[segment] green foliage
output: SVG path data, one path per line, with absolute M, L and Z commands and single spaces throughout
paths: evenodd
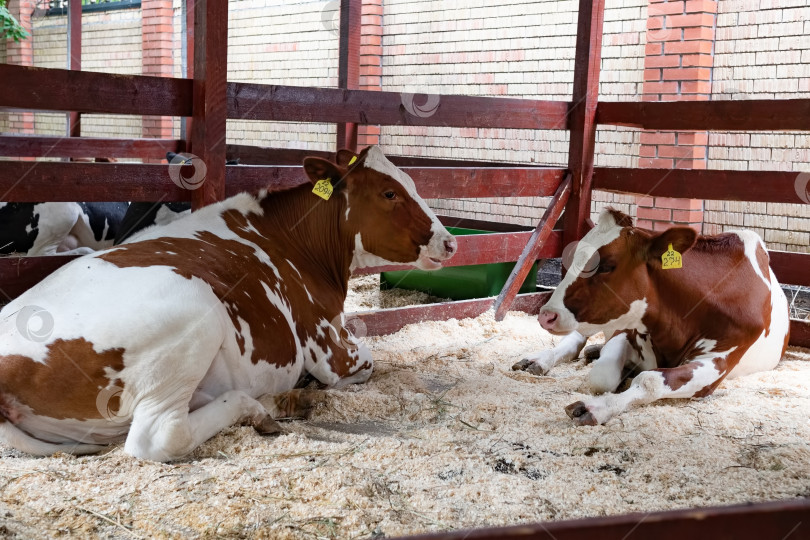
M 0 0 L 0 39 L 13 39 L 18 42 L 23 39 L 27 38 L 30 34 L 26 30 L 8 10 L 6 4 L 7 4 L 7 0 Z

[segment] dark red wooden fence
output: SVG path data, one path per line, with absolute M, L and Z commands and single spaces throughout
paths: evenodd
M 338 145 L 353 145 L 358 124 L 442 126 L 570 130 L 569 166 L 564 169 L 482 162 L 396 157 L 392 159 L 413 177 L 421 194 L 427 198 L 557 196 L 535 232 L 528 231 L 459 238 L 460 249 L 450 266 L 519 260 L 516 276 L 536 259 L 560 256 L 564 243 L 578 239 L 588 227 L 592 189 L 673 197 L 801 203 L 794 184 L 796 173 L 751 171 L 669 170 L 594 167 L 594 138 L 598 124 L 669 130 L 810 130 L 810 99 L 655 103 L 598 102 L 598 92 L 604 0 L 580 0 L 573 97 L 570 102 L 441 95 L 436 113 L 425 118 L 412 116 L 403 108 L 400 93 L 357 90 L 360 20 L 360 0 L 342 0 L 338 88 L 309 88 L 227 82 L 227 2 L 190 2 L 186 17 L 188 24 L 188 79 L 79 72 L 80 58 L 68 69 L 46 69 L 0 64 L 0 108 L 71 112 L 72 137 L 0 136 L 0 156 L 19 158 L 42 157 L 83 158 L 106 157 L 156 159 L 170 151 L 190 151 L 204 159 L 209 172 L 203 189 L 188 192 L 172 184 L 164 166 L 144 164 L 7 161 L 0 163 L 0 201 L 192 201 L 196 208 L 240 191 L 262 188 L 283 189 L 306 181 L 299 164 L 304 155 L 324 153 L 225 145 L 226 119 L 338 123 Z M 753 506 L 731 511 L 713 509 L 637 520 L 622 518 L 523 527 L 495 532 L 460 533 L 464 538 L 516 537 L 585 538 L 595 533 L 615 539 L 637 527 L 658 536 L 687 527 L 696 531 L 715 530 L 725 535 L 735 523 L 743 535 L 755 530 L 775 531 L 794 518 L 807 519 L 807 502 Z M 74 137 L 80 112 L 184 117 L 191 127 L 185 140 L 104 139 Z M 477 316 L 494 305 L 489 299 L 403 308 L 359 314 L 371 335 L 390 333 L 413 321 Z M 17 295 L 72 257 L 0 258 L 0 288 L 8 297 Z M 780 281 L 810 287 L 810 255 L 771 251 L 772 266 Z M 517 295 L 509 283 L 499 299 L 499 314 L 510 308 L 536 313 L 549 293 Z M 810 346 L 810 324 L 793 320 L 791 343 Z M 77 10 L 71 10 L 73 56 L 80 38 Z M 551 231 L 563 206 L 564 231 Z M 225 167 L 225 157 L 239 157 L 244 165 Z

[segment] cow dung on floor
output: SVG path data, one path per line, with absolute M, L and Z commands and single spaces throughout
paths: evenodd
M 263 438 L 250 427 L 233 427 L 216 436 L 183 461 L 167 464 L 145 462 L 126 456 L 119 446 L 100 456 L 33 458 L 7 449 L 0 454 L 0 530 L 4 536 L 31 538 L 72 533 L 81 536 L 142 537 L 349 538 L 399 535 L 420 532 L 810 496 L 810 351 L 792 348 L 776 370 L 725 382 L 707 399 L 665 401 L 633 409 L 599 427 L 574 427 L 562 408 L 583 395 L 580 390 L 588 368 L 582 359 L 557 367 L 549 378 L 511 371 L 512 364 L 526 354 L 559 340 L 542 331 L 535 318 L 513 312 L 500 324 L 488 313 L 474 319 L 416 324 L 390 336 L 366 339 L 376 358 L 375 372 L 367 384 L 331 391 L 309 420 L 284 422 L 285 435 Z M 395 300 L 376 290 L 374 276 L 354 280 L 349 309 L 427 300 L 422 294 L 394 292 Z

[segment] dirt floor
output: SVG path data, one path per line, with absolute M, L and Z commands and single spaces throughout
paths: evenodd
M 36 538 L 74 535 L 79 537 L 373 538 L 452 529 L 810 496 L 810 351 L 792 349 L 776 370 L 726 382 L 707 399 L 665 401 L 634 409 L 600 427 L 573 427 L 562 407 L 580 398 L 588 368 L 582 360 L 562 365 L 546 377 L 511 371 L 511 365 L 525 355 L 555 342 L 532 317 L 513 312 L 500 324 L 489 313 L 472 320 L 425 323 L 410 326 L 393 335 L 365 340 L 376 356 L 375 372 L 367 384 L 327 393 L 327 401 L 307 420 L 284 422 L 286 434 L 263 438 L 247 427 L 232 427 L 209 441 L 186 460 L 170 464 L 145 463 L 126 456 L 118 446 L 100 456 L 33 458 L 5 448 L 0 454 L 0 537 Z M 427 299 L 415 293 L 378 293 L 374 277 L 354 281 L 350 309 L 397 305 Z

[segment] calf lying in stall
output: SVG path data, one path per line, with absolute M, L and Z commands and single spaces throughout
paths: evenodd
M 603 423 L 632 406 L 667 398 L 703 397 L 711 394 L 725 377 L 735 377 L 774 368 L 785 352 L 789 338 L 789 314 L 787 300 L 769 265 L 769 257 L 761 239 L 751 231 L 736 231 L 713 236 L 699 236 L 692 228 L 676 227 L 660 233 L 634 227 L 631 218 L 610 208 L 602 213 L 597 224 L 577 245 L 569 271 L 538 316 L 541 326 L 553 334 L 566 336 L 554 349 L 538 353 L 515 364 L 512 369 L 545 374 L 560 362 L 577 358 L 588 337 L 602 331 L 608 339 L 589 373 L 590 390 L 599 395 L 569 405 L 565 411 L 579 426 Z M 614 395 L 623 380 L 638 372 L 628 390 Z

